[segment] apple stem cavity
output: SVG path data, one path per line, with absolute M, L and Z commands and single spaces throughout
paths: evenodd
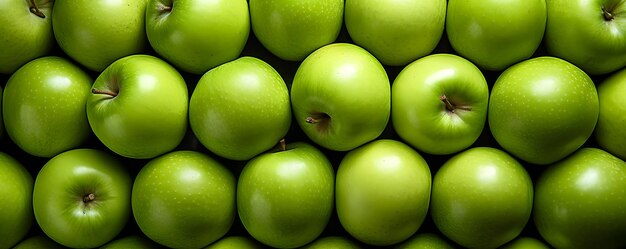
M 88 194 L 83 197 L 83 202 L 85 203 L 89 203 L 95 200 L 95 194 L 91 193 Z
M 282 138 L 281 140 L 280 138 L 279 145 L 279 151 L 286 151 L 286 142 L 284 138 Z
M 112 97 L 116 97 L 118 94 L 117 92 L 109 90 L 102 90 L 94 88 L 92 88 L 91 92 L 94 94 L 104 94 L 108 95 Z
M 35 0 L 30 0 L 29 3 L 30 7 L 29 9 L 31 13 L 41 18 L 46 18 L 45 14 L 38 8 L 35 2 Z
M 447 97 L 446 95 L 442 95 L 441 97 L 440 95 L 440 99 L 445 105 L 447 110 L 452 113 L 456 113 L 456 111 L 457 109 L 467 111 L 471 111 L 471 107 L 469 106 L 456 106 L 452 103 L 450 101 Z
M 602 7 L 602 9 L 605 21 L 610 21 L 614 20 L 615 17 L 614 17 L 613 13 L 610 13 L 613 11 L 604 7 Z
M 164 14 L 162 13 L 171 12 L 172 8 L 172 6 L 168 5 L 161 4 L 157 6 L 159 13 Z

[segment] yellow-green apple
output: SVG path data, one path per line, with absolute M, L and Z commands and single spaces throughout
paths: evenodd
M 78 66 L 65 58 L 53 56 L 48 56 L 33 60 L 18 69 L 9 79 L 4 90 L 2 101 L 2 108 L 3 118 L 7 133 L 16 145 L 29 154 L 41 157 L 52 157 L 64 151 L 78 147 L 88 139 L 91 133 L 86 113 L 86 104 L 92 84 L 92 78 Z
M 176 69 L 164 61 L 156 57 L 148 55 L 131 55 L 115 61 L 102 72 L 94 82 L 86 104 L 88 121 L 94 133 L 103 144 L 114 152 L 125 157 L 134 158 L 152 158 L 172 150 L 182 141 L 187 129 L 188 101 L 188 90 L 184 79 Z
M 246 0 L 145 0 L 149 2 L 145 13 L 146 23 L 146 31 L 148 39 L 153 49 L 161 56 L 181 70 L 195 74 L 202 74 L 214 67 L 237 58 L 242 51 L 247 41 L 250 30 L 250 24 L 248 6 Z
M 249 161 L 244 167 L 239 177 L 237 188 L 237 208 L 241 222 L 251 236 L 266 245 L 279 248 L 294 248 L 302 246 L 316 239 L 322 232 L 326 226 L 333 212 L 334 202 L 334 173 L 332 165 L 323 153 L 312 145 L 300 142 L 285 145 L 282 139 L 280 148 L 260 155 Z
M 350 36 L 354 43 L 368 50 L 385 65 L 402 66 L 411 62 L 432 52 L 439 42 L 443 33 L 446 14 L 446 0 L 431 0 L 427 1 L 415 0 L 346 0 L 345 9 L 345 23 Z
M 32 203 L 33 178 L 27 170 L 20 162 L 8 154 L 0 152 L 0 239 L 0 248 L 10 248 L 23 239 L 30 229 L 33 220 Z
M 396 249 L 453 249 L 457 247 L 456 245 L 449 241 L 444 237 L 440 236 L 439 234 L 433 233 L 416 233 L 415 235 L 400 244 L 393 247 Z
M 145 237 L 135 235 L 132 235 L 124 237 L 111 241 L 98 249 L 130 249 L 128 248 L 137 249 L 150 249 L 165 248 Z
M 327 236 L 325 237 L 321 237 L 310 243 L 305 246 L 301 247 L 301 249 L 326 249 L 330 248 L 335 249 L 359 249 L 362 247 L 358 243 L 354 241 L 347 237 L 335 236 Z
M 489 90 L 486 80 L 480 70 L 469 61 L 456 55 L 448 54 L 434 54 L 419 59 L 405 67 L 396 78 L 392 85 L 392 100 L 391 117 L 393 126 L 398 135 L 409 144 L 421 151 L 431 154 L 449 154 L 458 152 L 472 145 L 480 136 L 487 118 L 487 110 L 489 95 Z
M 553 247 L 558 248 L 626 248 L 626 185 L 626 162 L 602 150 L 595 148 L 582 148 L 567 158 L 550 166 L 541 174 L 536 182 L 536 194 L 533 212 L 533 216 L 536 227 L 541 236 Z
M 495 71 L 501 71 L 513 64 L 530 58 L 538 48 L 543 38 L 547 20 L 546 0 L 449 0 L 446 15 L 446 33 L 452 47 L 457 53 L 473 62 L 483 69 Z
M 626 160 L 626 128 L 626 115 L 622 114 L 626 112 L 626 105 L 624 105 L 624 93 L 626 93 L 626 68 L 612 75 L 599 83 L 597 87 L 599 103 L 599 117 L 594 132 L 595 138 L 599 146 L 616 156 Z
M 581 146 L 591 135 L 598 119 L 599 107 L 598 95 L 593 81 L 586 73 L 571 63 L 555 57 L 537 57 L 519 63 L 507 69 L 499 76 L 494 85 L 491 92 L 488 110 L 488 121 L 490 130 L 497 143 L 510 153 L 526 162 L 543 165 L 553 163 L 569 155 Z
M 369 245 L 382 246 L 388 246 L 405 240 L 415 233 L 422 224 L 428 212 L 431 189 L 431 175 L 430 170 L 425 159 L 409 146 L 401 142 L 392 140 L 383 139 L 371 142 L 347 153 L 338 167 L 336 181 L 336 208 L 339 220 L 344 229 L 351 235 L 358 240 Z
M 214 243 L 204 248 L 205 249 L 260 249 L 264 248 L 260 243 L 253 239 L 247 236 L 228 236 L 222 238 Z
M 288 0 L 250 0 L 249 5 L 252 30 L 262 45 L 272 53 L 282 59 L 292 61 L 301 61 L 313 51 L 336 40 L 340 32 L 343 23 L 344 5 L 344 0 L 316 0 L 312 1 Z
M 447 237 L 465 248 L 496 248 L 516 238 L 523 230 L 530 218 L 533 202 L 533 184 L 529 175 L 523 166 L 515 159 L 505 152 L 498 149 L 485 147 L 475 147 L 457 154 L 444 163 L 434 177 L 433 184 L 430 214 L 437 228 Z
M 64 152 L 52 158 L 41 168 L 35 180 L 32 203 L 37 223 L 46 235 L 63 246 L 75 248 L 91 248 L 101 246 L 113 239 L 125 226 L 130 217 L 131 209 L 131 196 L 132 180 L 130 174 L 126 169 L 113 155 L 95 149 L 76 149 Z
M 0 34 L 3 34 L 0 40 L 0 59 L 0 74 L 11 74 L 25 63 L 34 59 L 45 55 L 49 53 L 55 43 L 51 20 L 53 0 L 0 0 L 0 8 L 3 12 L 0 16 Z
M 146 236 L 160 244 L 172 248 L 201 248 L 210 244 L 222 237 L 230 229 L 236 214 L 235 197 L 236 180 L 230 171 L 220 163 L 205 154 L 195 151 L 174 151 L 151 160 L 137 174 L 132 190 L 132 210 L 135 219 L 140 229 Z
M 498 248 L 503 249 L 550 249 L 550 247 L 540 240 L 532 237 L 519 237 L 515 239 L 504 245 Z
M 291 88 L 291 101 L 295 119 L 299 126 L 312 141 L 325 148 L 338 151 L 347 151 L 353 149 L 374 139 L 381 135 L 386 126 L 390 116 L 391 88 L 386 71 L 377 59 L 365 50 L 353 44 L 337 43 L 324 46 L 310 54 L 299 66 L 293 80 Z
M 18 244 L 13 247 L 12 249 L 67 249 L 67 247 L 65 247 L 57 243 L 48 237 L 44 235 L 37 235 L 26 239 L 22 241 Z

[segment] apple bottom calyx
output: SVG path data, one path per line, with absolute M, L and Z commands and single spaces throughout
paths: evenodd
M 324 113 L 314 113 L 307 117 L 306 116 L 305 122 L 311 124 L 315 124 L 317 129 L 322 132 L 327 130 L 330 122 L 331 117 L 328 114 Z
M 83 203 L 87 204 L 95 200 L 96 197 L 95 194 L 91 193 L 88 194 L 83 197 Z
M 471 106 L 456 106 L 447 98 L 445 94 L 439 97 L 439 99 L 445 104 L 447 111 L 452 112 L 450 113 L 455 113 L 457 109 L 467 111 L 471 111 Z
M 41 18 L 46 18 L 45 14 L 38 8 L 35 2 L 35 0 L 30 0 L 29 3 L 29 9 L 31 13 L 36 15 L 37 16 Z
M 602 9 L 603 14 L 605 21 L 613 21 L 615 18 L 614 14 L 612 12 L 616 6 L 612 6 L 608 7 L 609 8 L 603 6 Z

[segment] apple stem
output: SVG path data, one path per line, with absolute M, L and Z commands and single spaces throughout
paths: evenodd
M 614 15 L 610 12 L 612 11 L 608 10 L 604 7 L 602 7 L 602 11 L 603 11 L 604 18 L 606 21 L 610 21 L 614 20 Z
M 172 6 L 164 5 L 159 5 L 158 10 L 160 10 L 158 11 L 162 13 L 165 12 L 170 12 L 172 10 Z
M 41 18 L 45 18 L 46 17 L 44 13 L 38 8 L 35 2 L 35 0 L 31 0 L 29 1 L 30 5 L 30 9 L 29 7 L 30 12 Z
M 84 196 L 83 198 L 83 202 L 86 203 L 87 203 L 91 202 L 95 200 L 95 195 L 93 193 L 89 193 L 89 194 Z
M 282 138 L 281 140 L 280 138 L 279 145 L 279 151 L 286 151 L 286 142 L 284 138 Z
M 441 97 L 440 95 L 440 99 L 445 105 L 447 110 L 453 113 L 455 113 L 456 109 L 464 110 L 467 111 L 471 111 L 471 107 L 467 106 L 456 106 L 452 104 L 449 100 L 446 95 L 442 95 Z
M 306 118 L 305 121 L 310 124 L 315 124 L 320 122 L 320 119 L 319 119 L 312 117 L 311 118 L 310 116 Z
M 92 88 L 91 92 L 94 94 L 103 94 L 110 95 L 111 97 L 115 97 L 119 94 L 118 93 L 113 91 L 107 90 L 103 90 Z

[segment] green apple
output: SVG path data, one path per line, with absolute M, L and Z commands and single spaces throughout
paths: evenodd
M 403 66 L 432 52 L 439 42 L 443 34 L 446 15 L 446 0 L 431 0 L 427 1 L 417 0 L 346 0 L 345 9 L 345 23 L 350 36 L 354 43 L 368 50 L 384 64 L 394 66 Z
M 263 248 L 260 243 L 249 237 L 245 236 L 227 236 L 229 237 L 224 237 L 209 246 L 205 247 L 205 249 L 259 249 Z
M 626 112 L 626 107 L 623 103 L 624 99 L 623 93 L 626 93 L 626 68 L 612 75 L 599 84 L 597 87 L 599 103 L 599 117 L 594 131 L 596 140 L 599 146 L 622 159 L 626 159 L 626 128 L 626 115 L 622 114 Z
M 545 240 L 555 248 L 626 248 L 626 186 L 626 162 L 602 150 L 595 148 L 582 148 L 567 158 L 549 167 L 541 174 L 536 182 L 536 197 L 533 212 L 534 221 L 538 231 Z
M 0 248 L 9 248 L 22 240 L 29 230 L 33 221 L 32 202 L 33 179 L 29 172 L 18 161 L 8 154 L 0 152 L 0 239 Z
M 146 249 L 165 248 L 147 238 L 134 235 L 130 235 L 132 236 L 127 236 L 110 242 L 99 248 L 100 249 L 130 249 L 128 248 L 137 249 Z
M 422 224 L 428 212 L 431 189 L 431 173 L 426 161 L 414 150 L 406 144 L 392 140 L 383 139 L 374 141 L 348 152 L 342 160 L 338 168 L 336 180 L 336 208 L 339 220 L 344 229 L 351 235 L 358 240 L 369 245 L 386 246 L 401 242 L 415 233 Z
M 114 238 L 124 227 L 129 219 L 131 211 L 131 197 L 132 179 L 126 168 L 110 154 L 95 149 L 76 149 L 59 154 L 48 161 L 40 170 L 35 180 L 33 195 L 33 207 L 36 220 L 39 226 L 47 236 L 64 246 L 76 248 L 91 248 L 103 245 Z
M 105 146 L 120 155 L 131 158 L 152 158 L 172 150 L 182 141 L 187 129 L 188 101 L 188 91 L 185 81 L 175 68 L 158 58 L 147 55 L 131 55 L 115 61 L 100 74 L 93 84 L 86 106 L 88 121 L 94 133 Z
M 502 249 L 550 249 L 550 247 L 548 246 L 540 240 L 530 237 L 519 237 L 499 248 Z
M 453 49 L 461 55 L 486 70 L 501 71 L 513 64 L 530 58 L 538 48 L 543 38 L 547 19 L 546 0 L 448 0 L 446 19 L 446 28 L 447 36 Z
M 193 132 L 203 145 L 214 153 L 222 157 L 235 160 L 247 160 L 271 148 L 288 133 L 291 122 L 291 108 L 289 98 L 289 91 L 280 74 L 270 65 L 259 59 L 251 57 L 243 57 L 231 62 L 226 63 L 207 72 L 201 77 L 192 94 L 189 106 L 189 121 Z
M 453 249 L 457 247 L 445 238 L 437 234 L 433 233 L 416 233 L 415 235 L 400 244 L 393 247 L 396 249 Z
M 358 249 L 362 247 L 359 244 L 352 240 L 346 237 L 334 236 L 328 236 L 326 237 L 321 237 L 301 248 L 302 249 L 330 249 L 328 248 L 337 249 Z
M 148 6 L 145 14 L 146 22 L 146 31 L 149 42 L 157 53 L 181 70 L 196 74 L 202 74 L 214 67 L 237 58 L 242 51 L 247 41 L 250 30 L 250 21 L 247 2 L 243 0 L 148 0 Z
M 332 165 L 323 153 L 311 145 L 304 143 L 296 143 L 285 145 L 282 139 L 280 149 L 262 154 L 249 161 L 244 167 L 239 177 L 237 188 L 237 207 L 240 219 L 243 225 L 252 237 L 268 246 L 282 248 L 293 248 L 305 245 L 316 239 L 322 232 L 327 225 L 333 211 L 334 199 L 334 171 Z
M 533 202 L 533 184 L 529 175 L 521 164 L 508 154 L 498 149 L 485 147 L 473 147 L 454 156 L 444 163 L 434 177 L 431 202 L 431 216 L 437 228 L 447 237 L 465 248 L 496 248 L 516 238 L 525 227 L 530 218 Z
M 517 157 L 530 163 L 543 165 L 553 163 L 569 155 L 581 146 L 591 135 L 598 119 L 599 107 L 598 95 L 593 81 L 585 72 L 569 62 L 553 57 L 539 57 L 521 62 L 507 69 L 499 76 L 492 89 L 488 110 L 488 121 L 491 133 L 500 146 Z
M 67 248 L 55 242 L 51 239 L 44 235 L 38 235 L 29 238 L 22 241 L 14 247 L 11 249 L 65 249 Z
M 135 220 L 143 233 L 152 240 L 167 247 L 176 248 L 199 248 L 209 245 L 220 238 L 228 232 L 234 220 L 236 213 L 235 199 L 236 187 L 236 180 L 230 171 L 224 166 L 207 155 L 194 151 L 174 151 L 151 160 L 140 170 L 135 180 L 132 191 L 132 209 Z
M 291 101 L 295 119 L 299 126 L 312 141 L 325 148 L 337 151 L 348 151 L 366 143 L 378 137 L 386 127 L 390 116 L 391 90 L 389 79 L 384 68 L 377 59 L 365 50 L 353 44 L 339 43 L 325 46 L 315 51 L 304 60 L 297 70 L 291 88 Z
M 51 17 L 54 0 L 0 0 L 0 10 L 2 10 L 2 15 L 0 15 L 0 34 L 3 34 L 0 40 L 0 74 L 11 74 L 21 66 L 31 60 L 45 55 L 50 52 L 55 42 L 52 27 Z
M 464 58 L 450 54 L 435 54 L 421 58 L 410 64 L 401 71 L 392 84 L 392 100 L 391 117 L 393 126 L 398 135 L 409 144 L 421 151 L 431 154 L 449 154 L 458 152 L 472 145 L 480 136 L 487 118 L 487 110 L 489 95 L 489 90 L 486 80 L 480 70 L 473 64 Z
M 92 83 L 91 77 L 79 67 L 63 57 L 48 56 L 33 60 L 18 69 L 7 82 L 3 95 L 2 110 L 3 118 L 7 133 L 17 146 L 29 154 L 41 157 L 52 157 L 64 151 L 78 147 L 88 139 L 91 132 L 86 113 L 86 104 Z
M 61 49 L 70 57 L 90 70 L 100 72 L 113 62 L 123 57 L 143 52 L 147 44 L 145 29 L 145 14 L 147 0 L 117 0 L 113 1 L 103 0 L 55 0 L 53 9 L 52 24 L 55 38 Z
M 619 0 L 547 0 L 547 22 L 544 41 L 550 54 L 568 61 L 576 65 L 588 73 L 593 75 L 609 73 L 626 66 L 626 2 Z
M 249 2 L 251 24 L 253 32 L 262 45 L 273 54 L 284 60 L 301 61 L 315 50 L 336 40 L 340 32 L 343 23 L 344 5 L 344 0 L 321 0 L 311 1 L 289 0 L 250 0 Z

